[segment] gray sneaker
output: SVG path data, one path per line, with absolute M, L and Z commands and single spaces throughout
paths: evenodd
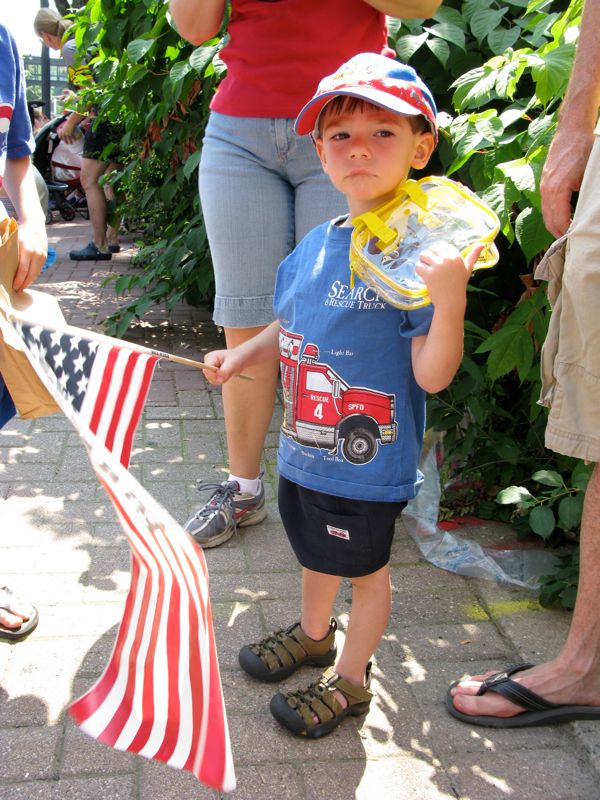
M 198 509 L 185 525 L 185 530 L 192 535 L 197 543 L 203 548 L 215 547 L 229 540 L 237 528 L 259 524 L 266 516 L 264 485 L 261 472 L 260 489 L 257 495 L 239 492 L 239 484 L 235 481 L 225 481 L 219 484 L 198 482 L 199 491 L 213 490 L 213 494 L 205 505 Z

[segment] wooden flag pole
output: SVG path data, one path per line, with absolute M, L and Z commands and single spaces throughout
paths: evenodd
M 174 362 L 190 366 L 201 369 L 206 369 L 212 371 L 218 371 L 218 368 L 212 365 L 180 356 L 170 354 L 150 348 L 144 348 L 144 350 L 150 354 L 156 355 Z M 253 381 L 254 377 L 243 373 L 239 373 L 233 376 L 241 379 Z M 139 344 L 134 347 L 144 347 Z
M 195 360 L 167 353 L 153 348 L 108 336 L 97 332 L 66 325 L 61 328 L 48 325 L 42 325 L 49 330 L 59 333 L 66 333 L 99 340 L 107 343 L 150 355 L 154 355 L 167 360 L 200 369 L 206 369 L 212 371 L 218 371 L 217 367 Z M 7 313 L 8 317 L 20 322 L 34 325 L 40 324 L 12 310 Z M 255 377 L 240 373 L 233 377 L 253 381 Z

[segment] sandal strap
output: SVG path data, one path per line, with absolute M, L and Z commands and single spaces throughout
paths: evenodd
M 314 716 L 318 717 L 319 723 L 324 722 L 340 715 L 347 708 L 341 704 L 336 696 L 335 691 L 341 692 L 347 702 L 347 707 L 361 703 L 370 703 L 373 693 L 369 690 L 370 682 L 370 663 L 367 668 L 367 687 L 360 687 L 351 683 L 338 675 L 332 667 L 326 670 L 319 680 L 304 689 L 289 693 L 285 696 L 291 708 L 301 715 L 308 728 L 314 726 Z
M 531 668 L 535 665 L 528 663 L 524 663 L 509 668 L 505 671 L 489 675 L 482 683 L 477 695 L 481 695 L 488 691 L 496 692 L 516 704 L 530 711 L 542 711 L 557 708 L 558 705 L 547 700 L 526 687 L 511 679 L 512 674 Z
M 337 625 L 336 621 L 332 617 L 328 634 L 322 640 L 316 641 L 307 636 L 301 628 L 300 622 L 295 623 L 288 628 L 279 630 L 257 643 L 250 645 L 250 649 L 265 663 L 269 670 L 275 670 L 281 667 L 289 667 L 305 659 L 310 656 L 327 652 L 332 646 Z

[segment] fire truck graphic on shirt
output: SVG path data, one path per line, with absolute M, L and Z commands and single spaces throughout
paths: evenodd
M 397 438 L 397 423 L 395 417 L 395 396 L 363 387 L 351 387 L 327 364 L 319 361 L 320 354 L 317 346 L 309 343 L 303 347 L 303 336 L 286 331 L 281 327 L 279 338 L 281 371 L 284 405 L 282 432 L 304 446 L 326 449 L 335 454 L 340 446 L 343 457 L 352 464 L 360 465 L 370 462 L 376 455 L 379 445 L 394 443 Z

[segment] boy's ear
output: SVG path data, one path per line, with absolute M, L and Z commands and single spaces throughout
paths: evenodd
M 421 169 L 426 166 L 435 148 L 435 142 L 433 134 L 428 131 L 420 134 L 420 136 L 415 149 L 411 166 L 416 169 Z
M 314 143 L 317 154 L 321 162 L 322 167 L 324 172 L 327 173 L 327 165 L 324 146 L 323 145 L 323 141 L 321 137 L 314 139 Z

